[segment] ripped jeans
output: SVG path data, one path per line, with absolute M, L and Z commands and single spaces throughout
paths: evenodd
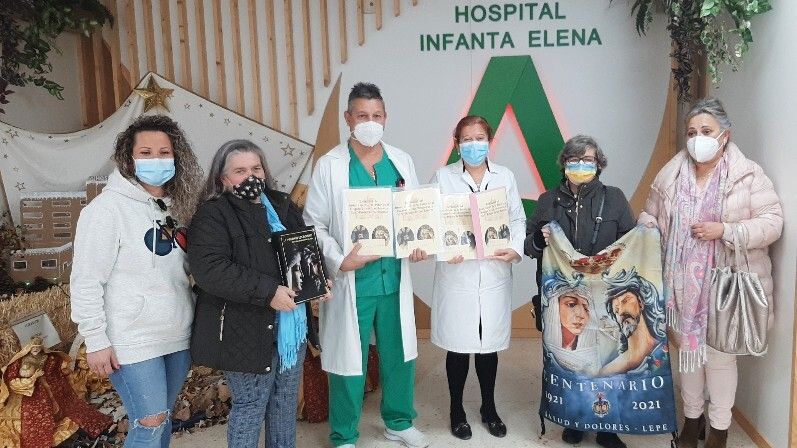
M 136 363 L 124 365 L 110 375 L 110 380 L 118 393 L 128 414 L 129 430 L 124 444 L 124 448 L 168 448 L 171 437 L 171 410 L 182 387 L 191 364 L 190 350 L 184 350 Z M 148 417 L 164 417 L 161 423 L 155 426 L 143 424 L 139 421 Z

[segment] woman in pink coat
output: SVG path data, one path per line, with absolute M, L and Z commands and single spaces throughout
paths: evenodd
M 678 448 L 696 448 L 698 438 L 705 431 L 704 404 L 704 389 L 708 389 L 710 430 L 705 448 L 724 448 L 731 419 L 731 409 L 734 403 L 738 375 L 735 356 L 716 351 L 706 345 L 707 315 L 710 304 L 710 272 L 713 267 L 725 265 L 732 246 L 734 225 L 741 224 L 746 231 L 750 270 L 757 273 L 770 302 L 773 286 L 768 246 L 780 237 L 783 223 L 781 204 L 772 184 L 759 165 L 748 159 L 731 140 L 731 124 L 721 103 L 716 98 L 697 101 L 686 117 L 687 149 L 681 151 L 660 170 L 652 186 L 639 222 L 656 226 L 661 230 L 664 259 L 664 293 L 667 303 L 671 340 L 679 349 L 681 378 L 685 420 L 678 442 Z

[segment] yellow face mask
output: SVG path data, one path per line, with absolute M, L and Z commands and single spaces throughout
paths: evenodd
M 569 181 L 574 184 L 580 185 L 590 181 L 597 175 L 597 163 L 580 162 L 571 162 L 566 164 L 565 169 L 565 174 Z

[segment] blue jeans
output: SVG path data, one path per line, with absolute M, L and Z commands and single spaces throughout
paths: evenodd
M 298 389 L 307 345 L 303 343 L 299 348 L 296 365 L 279 374 L 279 357 L 275 345 L 271 372 L 261 374 L 225 371 L 224 376 L 230 388 L 232 396 L 232 404 L 229 417 L 227 438 L 229 447 L 242 448 L 257 448 L 262 424 L 265 418 L 266 434 L 266 448 L 294 448 L 296 440 L 296 417 L 298 401 Z
M 171 411 L 184 382 L 191 364 L 190 350 L 184 350 L 137 363 L 123 365 L 110 375 L 110 379 L 120 397 L 127 412 L 130 425 L 124 445 L 125 448 L 168 448 L 171 437 Z M 161 424 L 153 427 L 141 425 L 140 420 L 150 416 L 156 416 L 165 413 L 166 418 Z

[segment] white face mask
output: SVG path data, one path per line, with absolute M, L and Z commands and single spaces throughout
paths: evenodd
M 708 136 L 697 135 L 688 139 L 687 144 L 687 148 L 690 155 L 696 162 L 701 163 L 707 162 L 713 159 L 719 150 L 720 146 L 719 139 L 725 131 L 722 131 L 716 138 Z
M 361 122 L 355 125 L 353 132 L 353 137 L 363 145 L 370 148 L 376 146 L 382 139 L 384 130 L 383 125 L 374 121 L 369 121 L 365 122 Z

